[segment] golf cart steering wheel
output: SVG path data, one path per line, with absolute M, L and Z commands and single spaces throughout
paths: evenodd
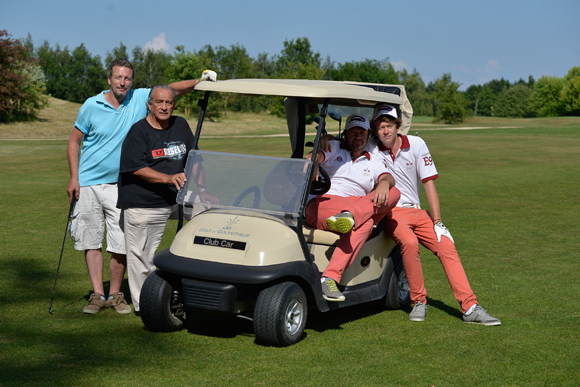
M 330 189 L 331 185 L 331 181 L 329 176 L 327 172 L 319 165 L 319 174 L 318 181 L 312 181 L 310 192 L 310 194 L 315 195 L 321 195 L 325 193 Z
M 233 206 L 238 206 L 244 198 L 250 194 L 250 193 L 254 193 L 254 197 L 253 208 L 259 208 L 260 200 L 260 191 L 258 187 L 256 186 L 251 186 L 242 192 L 235 200 L 232 205 Z

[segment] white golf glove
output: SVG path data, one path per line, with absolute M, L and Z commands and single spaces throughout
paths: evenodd
M 437 221 L 434 225 L 434 230 L 437 237 L 438 242 L 441 242 L 441 236 L 445 236 L 448 237 L 454 244 L 454 241 L 449 231 L 444 225 L 441 221 Z
M 217 73 L 214 71 L 210 70 L 207 70 L 203 71 L 200 81 L 206 81 L 208 80 L 214 82 L 217 80 Z

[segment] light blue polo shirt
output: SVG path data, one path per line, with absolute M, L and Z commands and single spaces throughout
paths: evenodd
M 75 125 L 84 135 L 79 164 L 79 183 L 81 187 L 90 185 L 116 183 L 118 179 L 119 171 L 121 148 L 126 135 L 134 123 L 146 117 L 147 113 L 147 98 L 151 89 L 130 90 L 124 102 L 116 109 L 109 104 L 104 97 L 108 90 L 86 100 L 79 111 Z

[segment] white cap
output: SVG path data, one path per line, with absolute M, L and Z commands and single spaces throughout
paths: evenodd
M 353 114 L 348 117 L 346 121 L 345 127 L 345 131 L 346 131 L 354 127 L 358 127 L 366 130 L 370 130 L 370 123 L 367 117 L 363 115 L 357 114 Z
M 399 118 L 398 117 L 397 112 L 395 107 L 390 105 L 383 104 L 376 107 L 375 108 L 373 114 L 373 121 L 382 116 L 385 115 L 395 119 Z

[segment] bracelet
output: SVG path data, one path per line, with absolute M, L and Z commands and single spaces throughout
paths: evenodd
M 205 192 L 208 190 L 204 187 L 200 187 L 202 188 L 198 188 L 199 192 Z

